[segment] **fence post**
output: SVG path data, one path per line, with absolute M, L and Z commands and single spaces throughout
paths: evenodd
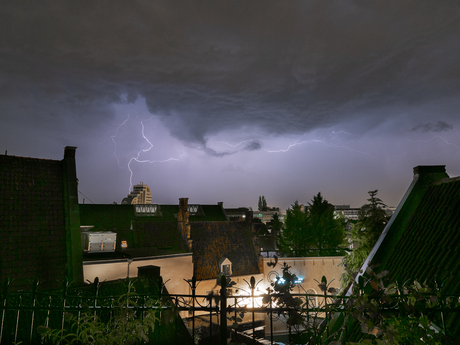
M 35 278 L 33 282 L 32 289 L 32 296 L 33 302 L 32 309 L 31 324 L 30 331 L 30 335 L 29 339 L 31 344 L 32 344 L 32 342 L 34 326 L 35 308 L 36 304 L 36 295 L 39 282 L 38 278 Z
M 192 291 L 192 334 L 193 342 L 195 342 L 195 308 L 196 290 L 196 276 L 194 275 L 193 274 L 191 287 Z
M 221 275 L 221 289 L 220 293 L 221 297 L 220 314 L 220 344 L 222 345 L 226 345 L 227 343 L 227 303 L 226 288 L 227 280 L 225 275 Z
M 256 287 L 255 279 L 254 276 L 251 276 L 250 281 L 251 294 L 252 302 L 252 330 L 253 342 L 255 345 L 255 314 L 254 310 L 255 306 L 254 299 L 254 291 Z
M 4 325 L 5 316 L 7 301 L 7 295 L 9 284 L 12 282 L 7 278 L 5 278 L 3 282 L 2 291 L 3 302 L 2 303 L 2 316 L 0 330 L 0 342 L 1 344 L 2 340 Z
M 66 301 L 67 295 L 67 291 L 69 284 L 67 277 L 63 279 L 62 286 L 62 312 L 61 327 L 61 331 L 62 333 L 64 329 L 65 315 Z
M 270 289 L 268 292 L 270 300 L 270 335 L 271 345 L 273 345 L 274 341 L 273 336 L 273 302 Z

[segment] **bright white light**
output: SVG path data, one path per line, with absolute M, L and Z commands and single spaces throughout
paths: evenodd
M 278 278 L 277 278 L 276 282 L 279 284 L 284 284 L 286 281 L 284 278 L 280 277 Z

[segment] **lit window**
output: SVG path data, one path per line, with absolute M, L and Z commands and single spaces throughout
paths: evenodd
M 231 275 L 231 265 L 229 264 L 225 265 L 222 265 L 222 273 L 227 276 Z
M 219 260 L 219 262 L 220 272 L 226 276 L 228 276 L 227 277 L 232 275 L 232 264 L 230 260 L 228 258 L 224 257 Z

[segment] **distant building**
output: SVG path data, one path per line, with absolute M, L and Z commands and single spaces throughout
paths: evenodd
M 360 212 L 360 208 L 351 208 L 350 205 L 334 205 L 334 214 L 337 215 L 343 216 L 346 220 L 358 220 L 359 218 Z
M 141 181 L 140 184 L 138 184 L 133 187 L 133 191 L 125 198 L 122 200 L 122 204 L 151 204 L 152 202 L 152 197 L 150 188 L 146 185 L 144 185 Z
M 337 216 L 343 216 L 347 221 L 350 220 L 356 221 L 359 220 L 361 208 L 351 208 L 350 205 L 334 205 L 334 214 Z M 388 217 L 392 216 L 396 209 L 395 207 L 388 207 L 388 206 L 383 208 Z
M 279 220 L 284 223 L 285 213 L 280 212 L 279 208 L 270 208 L 269 210 L 265 211 L 253 211 L 253 218 L 255 221 L 257 218 L 261 222 L 265 224 L 271 221 L 272 217 L 274 214 L 278 214 Z
M 224 210 L 227 216 L 230 221 L 246 221 L 248 215 L 250 211 L 252 217 L 252 210 L 246 207 L 241 207 L 237 208 L 225 208 Z
M 190 256 L 190 268 L 183 276 L 173 269 L 162 269 L 163 280 L 178 280 L 178 284 L 183 282 L 183 278 L 190 279 L 194 273 L 197 280 L 204 280 L 215 279 L 220 272 L 230 270 L 233 276 L 248 276 L 260 273 L 259 264 L 259 248 L 257 244 L 257 235 L 250 221 L 229 221 L 221 202 L 214 205 L 188 204 L 188 198 L 181 198 L 178 205 L 112 205 L 80 204 L 81 224 L 85 227 L 97 232 L 113 232 L 117 233 L 116 242 L 117 251 L 130 256 L 138 263 L 146 258 L 179 256 L 183 258 L 193 252 L 193 263 Z M 85 255 L 84 266 L 94 265 L 91 256 Z M 126 276 L 127 270 L 121 269 L 116 279 Z M 228 259 L 223 265 L 218 265 L 220 258 Z M 115 258 L 110 253 L 106 253 L 105 258 Z M 131 275 L 135 275 L 134 263 L 131 268 Z M 126 248 L 122 249 L 122 243 L 126 243 Z M 111 279 L 107 274 L 103 279 Z

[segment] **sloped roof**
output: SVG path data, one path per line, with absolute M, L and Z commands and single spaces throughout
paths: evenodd
M 419 166 L 414 168 L 414 179 L 400 204 L 365 263 L 364 270 L 368 263 L 378 266 L 378 270 L 389 270 L 388 281 L 393 282 L 397 281 L 401 282 L 415 280 L 428 283 L 440 282 L 445 280 L 444 293 L 460 295 L 460 230 L 460 177 L 449 178 L 445 171 L 445 166 Z M 455 313 L 451 313 L 446 322 L 451 332 L 460 336 L 460 325 L 455 319 Z
M 179 205 L 159 205 L 159 214 L 154 216 L 142 216 L 136 215 L 135 209 L 136 205 L 104 204 L 80 204 L 80 211 L 81 225 L 95 225 L 94 230 L 103 231 L 112 231 L 116 229 L 126 230 L 130 228 L 133 221 L 144 223 L 169 222 L 177 222 L 179 209 Z M 227 217 L 221 205 L 199 205 L 201 211 L 195 215 L 191 214 L 188 219 L 192 222 L 197 221 L 227 221 Z
M 82 226 L 88 225 L 93 225 L 95 231 L 107 231 L 126 230 L 130 229 L 132 222 L 135 218 L 135 214 L 133 205 L 102 204 L 80 204 L 80 222 Z
M 219 271 L 218 258 L 227 257 L 232 263 L 232 271 L 234 276 L 256 274 L 260 273 L 258 262 L 258 255 L 255 244 L 255 234 L 253 233 L 251 223 L 247 222 L 193 222 L 191 229 L 191 233 L 193 241 L 193 249 L 195 276 L 199 280 L 216 278 Z
M 112 231 L 117 233 L 117 246 L 119 247 L 120 241 L 124 240 L 128 241 L 128 249 L 123 252 L 136 257 L 143 256 L 151 256 L 188 252 L 183 245 L 180 232 L 178 228 L 178 221 L 179 205 L 158 205 L 158 211 L 155 215 L 143 214 L 136 214 L 136 205 L 104 204 L 80 204 L 80 211 L 81 225 L 94 226 L 93 231 Z M 228 221 L 221 205 L 215 205 L 199 205 L 199 210 L 196 215 L 190 215 L 189 220 L 192 225 L 196 222 Z
M 449 178 L 434 183 L 429 186 L 418 206 L 408 225 L 404 230 L 394 249 L 393 254 L 386 261 L 386 269 L 390 271 L 390 278 L 399 280 L 414 279 L 421 281 L 431 281 L 435 279 L 448 280 L 445 289 L 460 293 L 460 178 Z
M 196 221 L 226 221 L 228 220 L 224 210 L 221 205 L 200 205 L 203 213 L 202 214 L 194 215 L 190 215 L 190 217 L 189 218 L 191 222 Z

